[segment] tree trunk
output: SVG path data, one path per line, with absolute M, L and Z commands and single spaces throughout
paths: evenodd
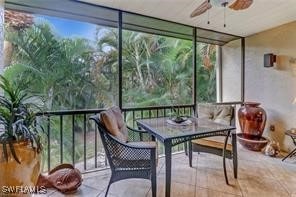
M 8 41 L 4 41 L 4 68 L 9 66 L 11 64 L 13 52 L 14 51 L 14 47 L 12 43 Z
M 140 59 L 140 58 L 137 48 L 136 50 L 136 65 L 137 71 L 139 78 L 142 89 L 146 88 L 145 87 L 145 85 L 142 73 L 140 63 L 139 65 Z

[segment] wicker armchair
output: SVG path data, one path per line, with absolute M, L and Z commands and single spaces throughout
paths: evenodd
M 222 157 L 225 153 L 225 157 L 233 160 L 233 167 L 234 177 L 237 178 L 237 155 L 236 134 L 229 132 L 224 136 L 204 138 L 195 140 L 192 140 L 189 144 L 189 152 L 188 150 L 189 158 L 189 164 L 192 168 L 192 152 L 203 152 L 217 155 Z M 225 124 L 235 126 L 235 106 L 227 104 L 219 103 L 215 104 L 207 103 L 202 103 L 198 105 L 198 118 L 206 118 L 214 121 L 221 124 Z M 226 163 L 224 158 L 223 163 L 224 174 L 226 183 L 228 184 L 228 180 L 226 168 Z M 223 152 L 224 146 L 226 150 L 224 154 Z M 228 140 L 229 136 L 231 138 L 231 142 L 229 143 L 230 140 Z
M 140 178 L 147 179 L 151 180 L 152 192 L 152 196 L 156 197 L 156 165 L 157 163 L 156 142 L 152 141 L 147 141 L 131 142 L 127 141 L 125 142 L 112 135 L 106 127 L 100 117 L 101 113 L 100 115 L 93 116 L 90 118 L 96 122 L 107 157 L 111 170 L 111 177 L 107 189 L 105 196 L 107 196 L 109 189 L 111 184 L 118 181 L 131 178 Z M 146 132 L 142 130 L 127 128 L 130 131 L 136 132 L 140 134 L 140 136 Z

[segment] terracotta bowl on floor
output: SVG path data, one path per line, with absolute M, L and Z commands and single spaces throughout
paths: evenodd
M 237 136 L 239 143 L 244 147 L 249 150 L 256 151 L 260 151 L 267 145 L 268 141 L 269 140 L 264 137 L 260 137 L 262 138 L 259 140 L 250 139 L 244 138 L 242 133 L 238 133 Z

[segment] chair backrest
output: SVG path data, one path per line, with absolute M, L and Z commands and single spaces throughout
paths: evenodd
M 197 116 L 200 118 L 206 118 L 215 121 L 215 122 L 227 125 L 231 125 L 234 126 L 235 124 L 235 105 L 224 103 L 199 103 L 197 106 Z
M 100 113 L 100 120 L 102 123 L 106 128 L 108 132 L 119 140 L 120 140 L 123 142 L 127 142 L 128 140 L 128 131 L 123 119 L 120 108 L 116 106 L 114 106 Z
M 98 128 L 103 146 L 111 169 L 112 171 L 115 167 L 119 166 L 114 161 L 114 158 L 119 157 L 120 157 L 122 147 L 124 146 L 123 143 L 111 134 L 110 133 L 101 120 L 100 116 L 102 114 L 98 114 L 100 115 L 97 115 L 90 117 L 91 120 L 94 120 Z

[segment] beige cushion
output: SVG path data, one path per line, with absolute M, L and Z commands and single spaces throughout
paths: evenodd
M 103 112 L 101 112 L 101 120 L 104 125 L 109 133 L 113 136 L 117 138 L 119 140 L 123 142 L 127 142 L 128 138 L 127 130 L 125 125 L 123 121 L 123 125 L 121 121 L 122 117 L 120 112 L 120 117 L 119 115 L 115 108 L 111 108 Z
M 118 127 L 121 132 L 121 134 L 122 132 L 124 136 L 128 137 L 128 130 L 124 121 L 120 108 L 118 106 L 114 106 L 109 109 L 113 112 L 114 116 L 115 115 Z
M 225 125 L 229 125 L 231 124 L 231 120 L 233 116 L 233 107 L 230 105 L 214 105 L 214 119 L 213 117 L 214 122 L 220 123 Z
M 218 136 L 220 137 L 215 139 L 211 138 L 204 138 L 200 139 L 192 140 L 192 143 L 198 144 L 204 146 L 217 148 L 222 149 L 224 148 L 224 143 L 225 137 Z M 231 151 L 232 151 L 232 145 L 229 139 L 228 142 L 226 146 L 226 150 Z
M 233 106 L 229 105 L 216 105 L 209 103 L 201 103 L 199 104 L 198 105 L 198 110 L 197 110 L 199 119 L 200 118 L 206 118 L 215 122 L 226 125 L 230 125 L 231 124 L 231 120 L 233 117 L 234 110 Z M 216 136 L 218 137 L 213 137 L 194 140 L 191 142 L 198 144 L 211 147 L 222 148 L 223 150 L 225 137 L 221 136 Z M 231 144 L 231 140 L 229 139 L 228 141 L 227 150 L 231 150 L 232 148 Z
M 231 124 L 231 120 L 233 116 L 233 107 L 230 105 L 216 105 L 209 103 L 201 103 L 199 104 L 198 105 L 198 110 L 197 110 L 199 119 L 200 118 L 206 118 L 215 122 L 227 125 L 229 125 Z
M 201 103 L 199 104 L 198 105 L 197 111 L 198 113 L 198 117 L 201 118 L 206 118 L 212 120 L 213 120 L 214 116 L 214 105 L 213 105 L 209 103 Z

